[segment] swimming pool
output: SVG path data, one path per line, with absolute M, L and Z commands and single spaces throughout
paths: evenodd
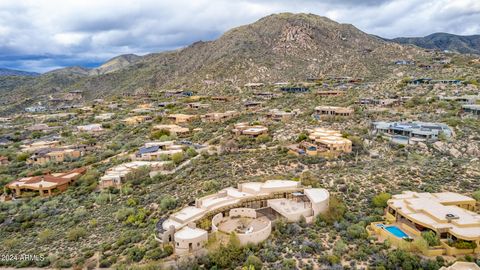
M 399 238 L 409 238 L 409 235 L 408 235 L 398 227 L 396 226 L 386 226 L 383 228 L 395 236 Z

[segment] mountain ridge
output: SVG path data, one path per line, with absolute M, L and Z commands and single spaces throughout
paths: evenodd
M 394 42 L 401 44 L 408 44 L 415 45 L 422 48 L 429 49 L 447 50 L 461 53 L 474 54 L 480 54 L 480 35 L 457 35 L 448 33 L 438 32 L 422 37 L 400 37 L 392 39 L 386 39 L 386 40 Z
M 7 76 L 29 76 L 31 77 L 40 75 L 40 73 L 33 72 L 20 70 L 15 69 L 1 68 L 0 69 L 0 77 Z
M 393 68 L 391 64 L 398 59 L 409 59 L 425 54 L 423 50 L 386 41 L 363 32 L 350 24 L 341 24 L 327 18 L 311 14 L 280 13 L 267 16 L 253 23 L 237 27 L 227 31 L 216 40 L 195 42 L 184 48 L 172 51 L 154 53 L 140 57 L 121 57 L 112 59 L 114 68 L 110 69 L 108 63 L 100 74 L 91 75 L 91 70 L 78 67 L 73 67 L 44 74 L 33 81 L 23 82 L 11 89 L 5 97 L 11 99 L 24 93 L 47 96 L 57 91 L 82 90 L 87 98 L 101 97 L 116 94 L 132 92 L 139 88 L 154 91 L 162 89 L 177 89 L 188 88 L 204 92 L 217 92 L 225 90 L 225 84 L 232 91 L 239 88 L 248 82 L 302 81 L 308 77 L 317 77 L 331 75 L 373 78 L 387 76 L 391 76 Z

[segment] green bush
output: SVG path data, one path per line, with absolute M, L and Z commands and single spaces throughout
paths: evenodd
M 160 202 L 160 206 L 162 210 L 170 210 L 175 208 L 177 203 L 175 198 L 169 195 L 167 195 L 163 197 Z
M 391 197 L 392 195 L 388 193 L 383 193 L 383 192 L 373 197 L 372 202 L 373 206 L 381 208 L 385 208 L 387 206 L 387 202 Z
M 475 242 L 469 242 L 461 240 L 458 240 L 452 243 L 454 244 L 450 245 L 452 246 L 459 249 L 475 249 L 477 246 Z
M 253 267 L 254 270 L 258 270 L 262 269 L 263 264 L 261 260 L 257 257 L 254 255 L 249 255 L 244 265 L 246 267 Z
M 428 230 L 430 231 L 422 232 L 421 237 L 426 240 L 428 244 L 428 246 L 436 246 L 440 245 L 440 240 L 438 236 L 435 232 Z
M 476 201 L 480 201 L 480 190 L 478 190 L 472 194 L 472 196 Z
M 83 237 L 85 237 L 87 233 L 85 229 L 80 227 L 79 227 L 71 229 L 67 233 L 67 240 L 72 241 L 76 241 Z

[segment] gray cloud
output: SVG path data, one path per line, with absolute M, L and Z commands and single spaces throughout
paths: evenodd
M 449 32 L 457 34 L 476 34 L 480 32 L 480 0 L 369 0 L 365 1 L 347 0 L 325 0 L 321 1 L 307 0 L 241 0 L 237 1 L 223 0 L 178 0 L 174 1 L 158 0 L 23 0 L 1 0 L 0 5 L 0 63 L 1 67 L 19 68 L 36 71 L 44 71 L 59 67 L 71 65 L 80 65 L 93 66 L 119 54 L 128 53 L 143 54 L 182 47 L 198 40 L 213 40 L 230 28 L 252 22 L 271 13 L 286 12 L 307 12 L 325 16 L 343 23 L 351 23 L 366 32 L 386 37 L 409 36 L 421 36 L 436 32 Z

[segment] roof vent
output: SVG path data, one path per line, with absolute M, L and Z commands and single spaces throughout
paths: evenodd
M 459 219 L 459 216 L 458 216 L 454 214 L 449 213 L 445 215 L 446 219 L 450 222 L 452 220 Z

